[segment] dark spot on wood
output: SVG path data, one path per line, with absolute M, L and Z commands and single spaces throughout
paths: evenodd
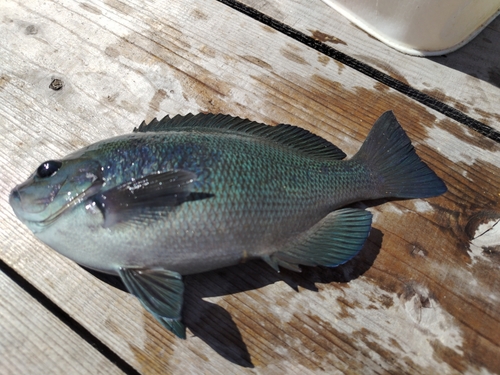
M 162 101 L 167 97 L 167 93 L 166 91 L 162 89 L 158 89 L 155 93 L 149 104 L 149 107 L 156 111 L 159 111 L 159 107 Z
M 431 306 L 430 298 L 421 296 L 420 299 L 421 306 L 424 308 L 430 308 Z
M 49 88 L 55 91 L 58 91 L 62 89 L 64 85 L 63 81 L 57 78 L 52 80 L 49 86 Z
M 202 46 L 204 47 L 199 48 L 199 51 L 204 55 L 212 59 L 216 57 L 216 50 L 206 45 Z
M 114 102 L 119 95 L 118 91 L 117 93 L 111 94 L 113 95 L 109 95 L 105 98 L 110 102 Z
M 319 62 L 324 66 L 328 65 L 329 61 L 330 63 L 331 58 L 326 55 L 319 53 L 318 54 L 318 62 Z M 343 69 L 344 65 L 341 63 L 335 60 L 338 64 L 340 68 L 341 65 Z
M 131 15 L 135 13 L 135 8 L 125 3 L 118 0 L 105 0 L 105 3 L 109 6 L 122 13 L 126 15 Z
M 25 34 L 28 35 L 36 35 L 38 33 L 38 29 L 35 25 L 31 24 L 32 25 L 28 25 L 25 29 Z
M 105 48 L 105 54 L 111 57 L 115 58 L 119 56 L 120 54 L 118 50 L 110 46 L 109 46 Z
M 334 59 L 332 60 L 335 62 L 338 67 L 338 74 L 341 74 L 345 67 L 345 65 L 339 61 Z
M 468 113 L 469 111 L 469 107 L 466 105 L 460 102 L 456 101 L 453 106 L 459 110 L 464 113 Z
M 337 81 L 333 81 L 326 78 L 322 76 L 316 74 L 311 77 L 311 81 L 316 85 L 321 85 L 322 88 L 329 88 L 327 89 L 334 91 L 338 91 L 337 92 L 343 89 L 343 87 L 341 83 Z M 321 91 L 319 88 L 317 91 Z
M 275 34 L 273 33 L 278 33 L 278 31 L 273 28 L 271 28 L 271 27 L 264 24 L 259 24 L 260 27 L 265 31 L 269 33 Z
M 81 5 L 80 3 L 80 7 L 85 10 L 89 12 L 97 15 L 101 15 L 102 13 L 102 11 L 94 6 L 90 4 L 86 3 L 82 3 Z
M 404 350 L 401 346 L 395 339 L 391 337 L 389 340 L 390 341 L 390 345 L 398 350 L 402 352 L 404 352 Z
M 282 55 L 283 56 L 287 59 L 293 62 L 303 65 L 309 65 L 309 64 L 304 58 L 292 51 L 286 48 L 282 48 L 280 51 Z
M 0 89 L 3 89 L 11 80 L 10 76 L 2 75 L 0 77 Z
M 195 9 L 190 13 L 194 16 L 193 17 L 199 20 L 208 20 L 209 18 L 209 16 L 199 9 Z
M 340 39 L 331 35 L 322 32 L 318 30 L 309 30 L 311 33 L 313 38 L 321 42 L 328 42 L 334 44 L 340 44 L 347 45 L 347 43 Z
M 484 150 L 494 152 L 500 152 L 500 144 L 491 139 L 484 137 L 477 137 L 476 133 L 470 130 L 466 127 L 460 126 L 457 127 L 455 122 L 447 118 L 445 118 L 439 122 L 442 127 L 446 129 L 455 137 L 468 144 L 468 145 L 472 145 Z
M 406 247 L 412 257 L 425 258 L 428 256 L 428 252 L 424 249 L 417 243 L 409 243 Z
M 374 85 L 374 89 L 378 90 L 376 91 L 386 92 L 390 90 L 390 87 L 380 82 L 376 82 Z
M 376 333 L 371 331 L 364 327 L 362 327 L 357 331 L 353 332 L 353 336 L 364 340 L 365 339 L 369 336 L 371 336 L 376 338 L 380 337 Z
M 355 317 L 352 313 L 347 310 L 349 309 L 353 310 L 353 306 L 343 297 L 337 297 L 337 299 L 336 300 L 341 310 L 339 314 L 337 315 L 339 319 L 344 319 L 350 317 Z
M 272 66 L 266 62 L 256 57 L 248 55 L 240 55 L 239 57 L 253 64 L 265 69 L 265 70 L 272 71 Z
M 394 305 L 394 301 L 392 296 L 384 294 L 381 294 L 381 295 L 377 297 L 377 300 L 387 309 L 393 306 Z
M 223 99 L 230 93 L 232 86 L 223 81 L 215 74 L 198 66 L 196 70 L 190 71 L 191 69 L 187 68 L 182 72 L 174 70 L 173 72 L 181 85 L 183 89 L 183 94 L 188 101 L 194 99 L 200 107 L 200 110 L 213 113 L 222 113 L 231 114 L 234 110 L 234 104 L 229 103 Z M 246 116 L 243 112 L 239 116 Z

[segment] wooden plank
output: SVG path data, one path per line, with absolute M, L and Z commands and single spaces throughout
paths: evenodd
M 490 229 L 490 242 L 481 242 L 484 224 L 494 225 L 499 208 L 499 145 L 349 68 L 343 66 L 273 30 L 214 1 L 171 1 L 159 3 L 58 1 L 31 3 L 10 1 L 1 9 L 0 44 L 3 68 L 0 90 L 1 163 L 4 173 L 0 176 L 1 258 L 141 373 L 313 373 L 317 372 L 386 373 L 496 373 L 499 366 L 500 309 L 498 239 Z M 445 179 L 451 191 L 436 199 L 390 202 L 369 208 L 375 214 L 374 229 L 365 249 L 355 260 L 335 269 L 306 269 L 301 275 L 283 271 L 280 275 L 259 262 L 187 278 L 185 317 L 189 332 L 187 341 L 178 340 L 159 326 L 134 298 L 102 283 L 35 240 L 15 219 L 6 200 L 8 191 L 36 168 L 41 161 L 65 155 L 76 148 L 113 135 L 126 133 L 143 120 L 160 115 L 204 111 L 227 113 L 273 124 L 284 122 L 302 126 L 339 145 L 349 156 L 355 153 L 377 116 L 393 108 L 425 161 Z M 55 77 L 65 84 L 58 92 L 48 88 Z
M 473 118 L 500 131 L 500 109 L 497 104 L 500 100 L 500 53 L 500 18 L 496 19 L 471 42 L 457 51 L 440 57 L 422 58 L 406 55 L 392 49 L 357 27 L 323 2 L 315 1 L 313 5 L 309 0 L 242 0 L 242 2 L 287 25 L 373 67 L 439 101 L 443 102 Z
M 0 272 L 0 334 L 0 370 L 3 375 L 14 374 L 123 374 L 117 367 L 60 321 L 2 272 Z

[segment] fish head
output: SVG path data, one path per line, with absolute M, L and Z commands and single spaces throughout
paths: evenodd
M 40 232 L 52 224 L 66 212 L 84 201 L 90 196 L 99 191 L 103 183 L 101 164 L 97 161 L 85 159 L 51 160 L 42 163 L 26 181 L 12 189 L 9 198 L 9 202 L 17 217 L 31 230 L 35 233 Z

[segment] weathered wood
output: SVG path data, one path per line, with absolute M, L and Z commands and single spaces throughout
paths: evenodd
M 0 372 L 5 375 L 14 374 L 123 374 L 119 369 L 74 332 L 45 309 L 1 271 L 0 273 L 0 336 Z
M 474 119 L 500 130 L 500 109 L 498 105 L 500 101 L 500 17 L 495 20 L 473 40 L 463 48 L 444 56 L 429 58 L 420 58 L 403 54 L 389 47 L 355 26 L 348 20 L 324 3 L 319 1 L 312 4 L 307 0 L 242 0 L 241 2 L 250 6 L 279 21 L 289 25 L 307 35 L 353 57 L 430 96 L 457 109 Z
M 121 2 L 81 2 L 63 1 L 30 3 L 10 1 L 0 11 L 0 44 L 3 67 L 0 80 L 0 123 L 1 133 L 0 218 L 1 258 L 141 373 L 313 373 L 317 372 L 376 373 L 496 373 L 500 367 L 500 307 L 498 231 L 484 229 L 497 223 L 500 210 L 500 146 L 459 124 L 245 16 L 215 1 Z M 35 240 L 15 219 L 6 199 L 10 189 L 35 169 L 41 161 L 65 155 L 77 148 L 113 135 L 127 133 L 144 119 L 170 114 L 205 111 L 227 113 L 273 124 L 284 122 L 302 126 L 339 145 L 349 156 L 355 153 L 376 118 L 387 109 L 393 109 L 414 142 L 419 154 L 447 183 L 450 191 L 442 197 L 425 200 L 386 202 L 369 208 L 375 214 L 374 228 L 366 247 L 357 258 L 337 269 L 307 269 L 301 274 L 284 271 L 278 275 L 261 261 L 187 278 L 185 319 L 190 332 L 183 342 L 161 328 L 133 297 L 108 286 Z M 48 87 L 55 78 L 62 80 L 64 86 L 56 92 Z

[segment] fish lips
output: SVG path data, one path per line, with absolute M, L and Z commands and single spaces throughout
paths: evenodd
M 44 211 L 48 204 L 45 198 L 39 199 L 36 205 L 31 205 L 27 204 L 28 199 L 22 199 L 26 197 L 21 187 L 17 186 L 10 192 L 9 199 L 9 203 L 18 219 L 26 225 L 32 232 L 37 233 L 43 230 L 44 225 L 38 224 L 44 220 Z
M 36 213 L 34 209 L 28 210 L 24 207 L 33 207 L 28 204 L 23 202 L 22 193 L 17 187 L 12 190 L 9 196 L 9 202 L 16 216 L 35 233 L 40 232 L 46 227 L 51 224 L 65 212 L 70 209 L 81 203 L 89 197 L 100 191 L 103 184 L 102 180 L 97 180 L 90 187 L 72 199 L 67 201 L 60 207 L 56 210 L 47 210 L 47 209 L 52 201 L 46 198 L 41 198 L 36 201 L 40 203 Z
M 79 204 L 87 198 L 100 190 L 103 184 L 102 169 L 98 162 L 92 161 L 81 161 L 76 163 L 68 161 L 68 167 L 69 171 L 61 171 L 52 177 L 45 179 L 40 179 L 34 174 L 25 182 L 16 186 L 10 193 L 9 198 L 9 202 L 16 216 L 34 232 L 39 232 L 46 226 L 51 224 L 62 214 L 67 210 Z
M 9 198 L 9 202 L 17 217 L 23 220 L 33 220 L 41 214 L 54 199 L 59 192 L 62 184 L 52 184 L 44 186 L 35 186 L 33 175 L 25 182 L 16 186 L 10 193 Z

